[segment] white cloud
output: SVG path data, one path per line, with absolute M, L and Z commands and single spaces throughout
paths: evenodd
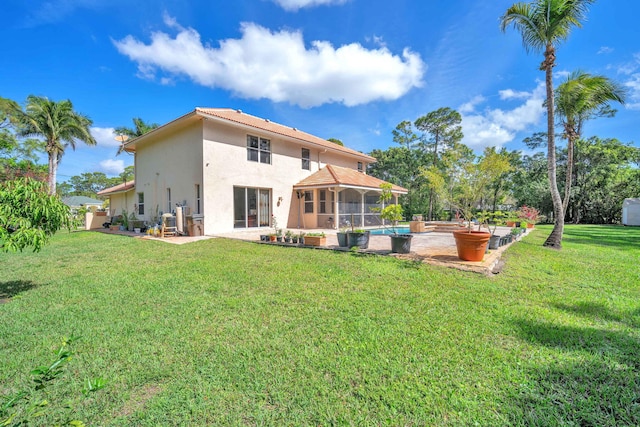
M 623 84 L 629 88 L 629 99 L 631 101 L 625 104 L 626 108 L 634 110 L 640 110 L 640 73 L 636 73 L 631 75 L 629 80 L 628 80 Z
M 518 132 L 522 131 L 540 122 L 546 112 L 543 106 L 545 95 L 545 82 L 540 82 L 532 92 L 516 92 L 510 89 L 504 90 L 499 92 L 501 99 L 524 99 L 523 103 L 513 109 L 507 110 L 497 108 L 476 112 L 475 107 L 479 102 L 469 102 L 460 107 L 464 137 L 463 143 L 475 149 L 481 149 L 488 146 L 494 146 L 499 147 L 513 140 Z
M 423 86 L 422 78 L 426 67 L 419 55 L 406 48 L 401 55 L 394 55 L 386 47 L 370 50 L 356 43 L 334 48 L 328 41 L 311 41 L 311 48 L 306 48 L 301 31 L 285 31 L 273 32 L 252 22 L 241 25 L 242 38 L 221 40 L 218 49 L 202 42 L 199 33 L 191 28 L 183 29 L 171 17 L 165 17 L 165 21 L 173 28 L 180 28 L 175 38 L 163 32 L 154 32 L 151 36 L 151 42 L 147 45 L 130 35 L 121 40 L 113 42 L 119 52 L 127 56 L 138 64 L 138 75 L 143 78 L 156 80 L 156 74 L 161 73 L 160 80 L 184 74 L 198 84 L 209 87 L 226 89 L 243 98 L 256 99 L 266 98 L 276 102 L 287 102 L 305 107 L 318 106 L 327 103 L 342 103 L 347 106 L 354 106 L 378 100 L 394 100 L 400 98 L 413 88 Z
M 99 162 L 99 171 L 103 172 L 108 175 L 118 175 L 124 171 L 124 161 L 119 159 L 118 160 L 109 159 Z
M 468 102 L 461 105 L 458 109 L 458 110 L 461 114 L 470 113 L 474 111 L 475 111 L 476 106 L 485 101 L 484 97 L 480 95 L 473 97 L 469 102 Z
M 302 8 L 308 7 L 312 7 L 322 5 L 330 5 L 334 4 L 338 5 L 343 4 L 348 0 L 272 0 L 277 4 L 287 11 L 296 11 Z
M 613 52 L 614 50 L 615 49 L 607 46 L 602 46 L 597 52 L 597 54 L 608 54 Z
M 120 147 L 120 142 L 115 140 L 114 128 L 110 127 L 109 128 L 97 127 L 91 127 L 90 131 L 92 135 L 96 140 L 98 146 L 107 147 Z
M 525 99 L 529 97 L 530 93 L 529 92 L 515 91 L 511 89 L 505 89 L 507 90 L 503 90 L 499 91 L 499 93 L 500 99 L 504 100 L 513 99 Z

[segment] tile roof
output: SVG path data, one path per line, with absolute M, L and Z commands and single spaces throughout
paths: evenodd
M 351 187 L 364 188 L 376 190 L 380 190 L 380 185 L 387 182 L 374 177 L 349 168 L 340 167 L 333 165 L 328 165 L 294 185 L 294 189 L 315 188 L 338 186 L 341 187 Z M 392 191 L 398 193 L 405 194 L 409 191 L 402 187 L 392 184 Z
M 135 182 L 136 181 L 132 180 L 112 187 L 106 188 L 98 192 L 97 195 L 103 195 L 101 196 L 107 195 L 125 192 L 130 190 L 134 188 L 135 186 Z
M 226 108 L 196 108 L 196 112 L 201 114 L 215 117 L 247 126 L 292 138 L 333 150 L 352 155 L 362 158 L 366 161 L 372 163 L 376 161 L 376 159 L 363 153 L 354 150 L 334 143 L 302 131 L 294 127 L 290 127 L 273 122 L 267 119 L 264 119 L 247 114 L 239 110 L 235 110 Z

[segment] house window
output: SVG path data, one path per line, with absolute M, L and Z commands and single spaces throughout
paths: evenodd
M 319 208 L 318 213 L 321 214 L 334 213 L 335 195 L 333 192 L 330 193 L 331 199 L 329 203 L 328 203 L 326 195 L 327 195 L 327 190 L 319 190 Z M 330 206 L 327 208 L 327 204 Z
M 306 170 L 310 170 L 310 150 L 305 148 L 302 148 L 302 156 L 301 154 L 302 162 L 302 169 Z
M 166 213 L 170 213 L 172 212 L 171 193 L 171 189 L 169 188 L 166 189 L 167 201 L 167 209 Z
M 201 198 L 200 185 L 196 183 L 195 188 L 195 214 L 200 214 L 201 212 Z
M 304 212 L 307 213 L 312 213 L 314 212 L 313 205 L 313 192 L 311 191 L 305 191 L 304 196 L 304 201 L 305 205 Z
M 363 172 L 363 164 L 362 162 L 358 162 L 357 165 L 357 169 L 359 172 Z
M 234 228 L 270 227 L 270 190 L 266 189 L 239 187 L 234 187 Z
M 137 211 L 138 215 L 144 215 L 144 193 L 137 193 L 137 202 L 138 200 L 137 207 Z
M 271 153 L 270 140 L 249 135 L 247 137 L 247 160 L 252 161 L 268 164 L 271 164 Z

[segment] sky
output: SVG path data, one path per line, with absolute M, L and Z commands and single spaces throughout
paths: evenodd
M 531 154 L 522 143 L 522 139 L 546 128 L 544 74 L 539 68 L 543 54 L 525 51 L 520 35 L 513 28 L 501 33 L 498 22 L 513 0 L 393 0 L 144 0 L 4 0 L 0 20 L 1 57 L 0 70 L 0 96 L 24 103 L 30 93 L 57 101 L 69 98 L 77 111 L 93 119 L 92 133 L 98 142 L 94 148 L 81 144 L 65 153 L 58 170 L 58 182 L 83 173 L 100 171 L 114 177 L 134 161 L 126 152 L 118 156 L 113 128 L 132 125 L 132 118 L 139 117 L 150 123 L 164 124 L 198 107 L 233 108 L 326 138 L 339 138 L 349 147 L 365 153 L 394 146 L 391 131 L 403 120 L 411 121 L 444 106 L 462 113 L 463 142 L 479 152 L 489 145 Z M 628 88 L 627 101 L 614 118 L 601 118 L 587 122 L 583 135 L 617 139 L 640 147 L 640 39 L 636 27 L 640 9 L 638 0 L 598 0 L 590 8 L 587 21 L 559 46 L 554 77 L 557 85 L 574 70 L 605 75 Z

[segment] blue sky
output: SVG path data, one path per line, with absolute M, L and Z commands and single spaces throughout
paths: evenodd
M 543 56 L 523 51 L 520 35 L 510 28 L 504 35 L 499 29 L 499 18 L 514 1 L 452 0 L 448 1 L 384 0 L 171 0 L 134 2 L 129 0 L 4 0 L 0 23 L 0 38 L 3 42 L 0 72 L 0 95 L 22 103 L 30 93 L 56 100 L 71 99 L 76 110 L 88 115 L 94 122 L 93 133 L 99 142 L 97 147 L 80 146 L 66 153 L 59 168 L 59 182 L 84 172 L 102 171 L 112 176 L 134 161 L 130 155 L 115 156 L 118 144 L 113 138 L 113 127 L 130 126 L 132 117 L 163 124 L 198 107 L 230 107 L 327 138 L 340 138 L 349 147 L 365 152 L 393 146 L 391 132 L 400 121 L 413 120 L 440 107 L 453 107 L 463 114 L 464 143 L 478 150 L 489 145 L 523 150 L 522 138 L 545 128 L 543 73 L 538 68 Z M 615 118 L 589 121 L 583 133 L 640 144 L 640 42 L 636 28 L 640 5 L 637 0 L 600 0 L 592 5 L 583 29 L 576 29 L 568 41 L 560 46 L 557 57 L 556 84 L 574 69 L 603 74 L 627 86 L 630 96 Z

